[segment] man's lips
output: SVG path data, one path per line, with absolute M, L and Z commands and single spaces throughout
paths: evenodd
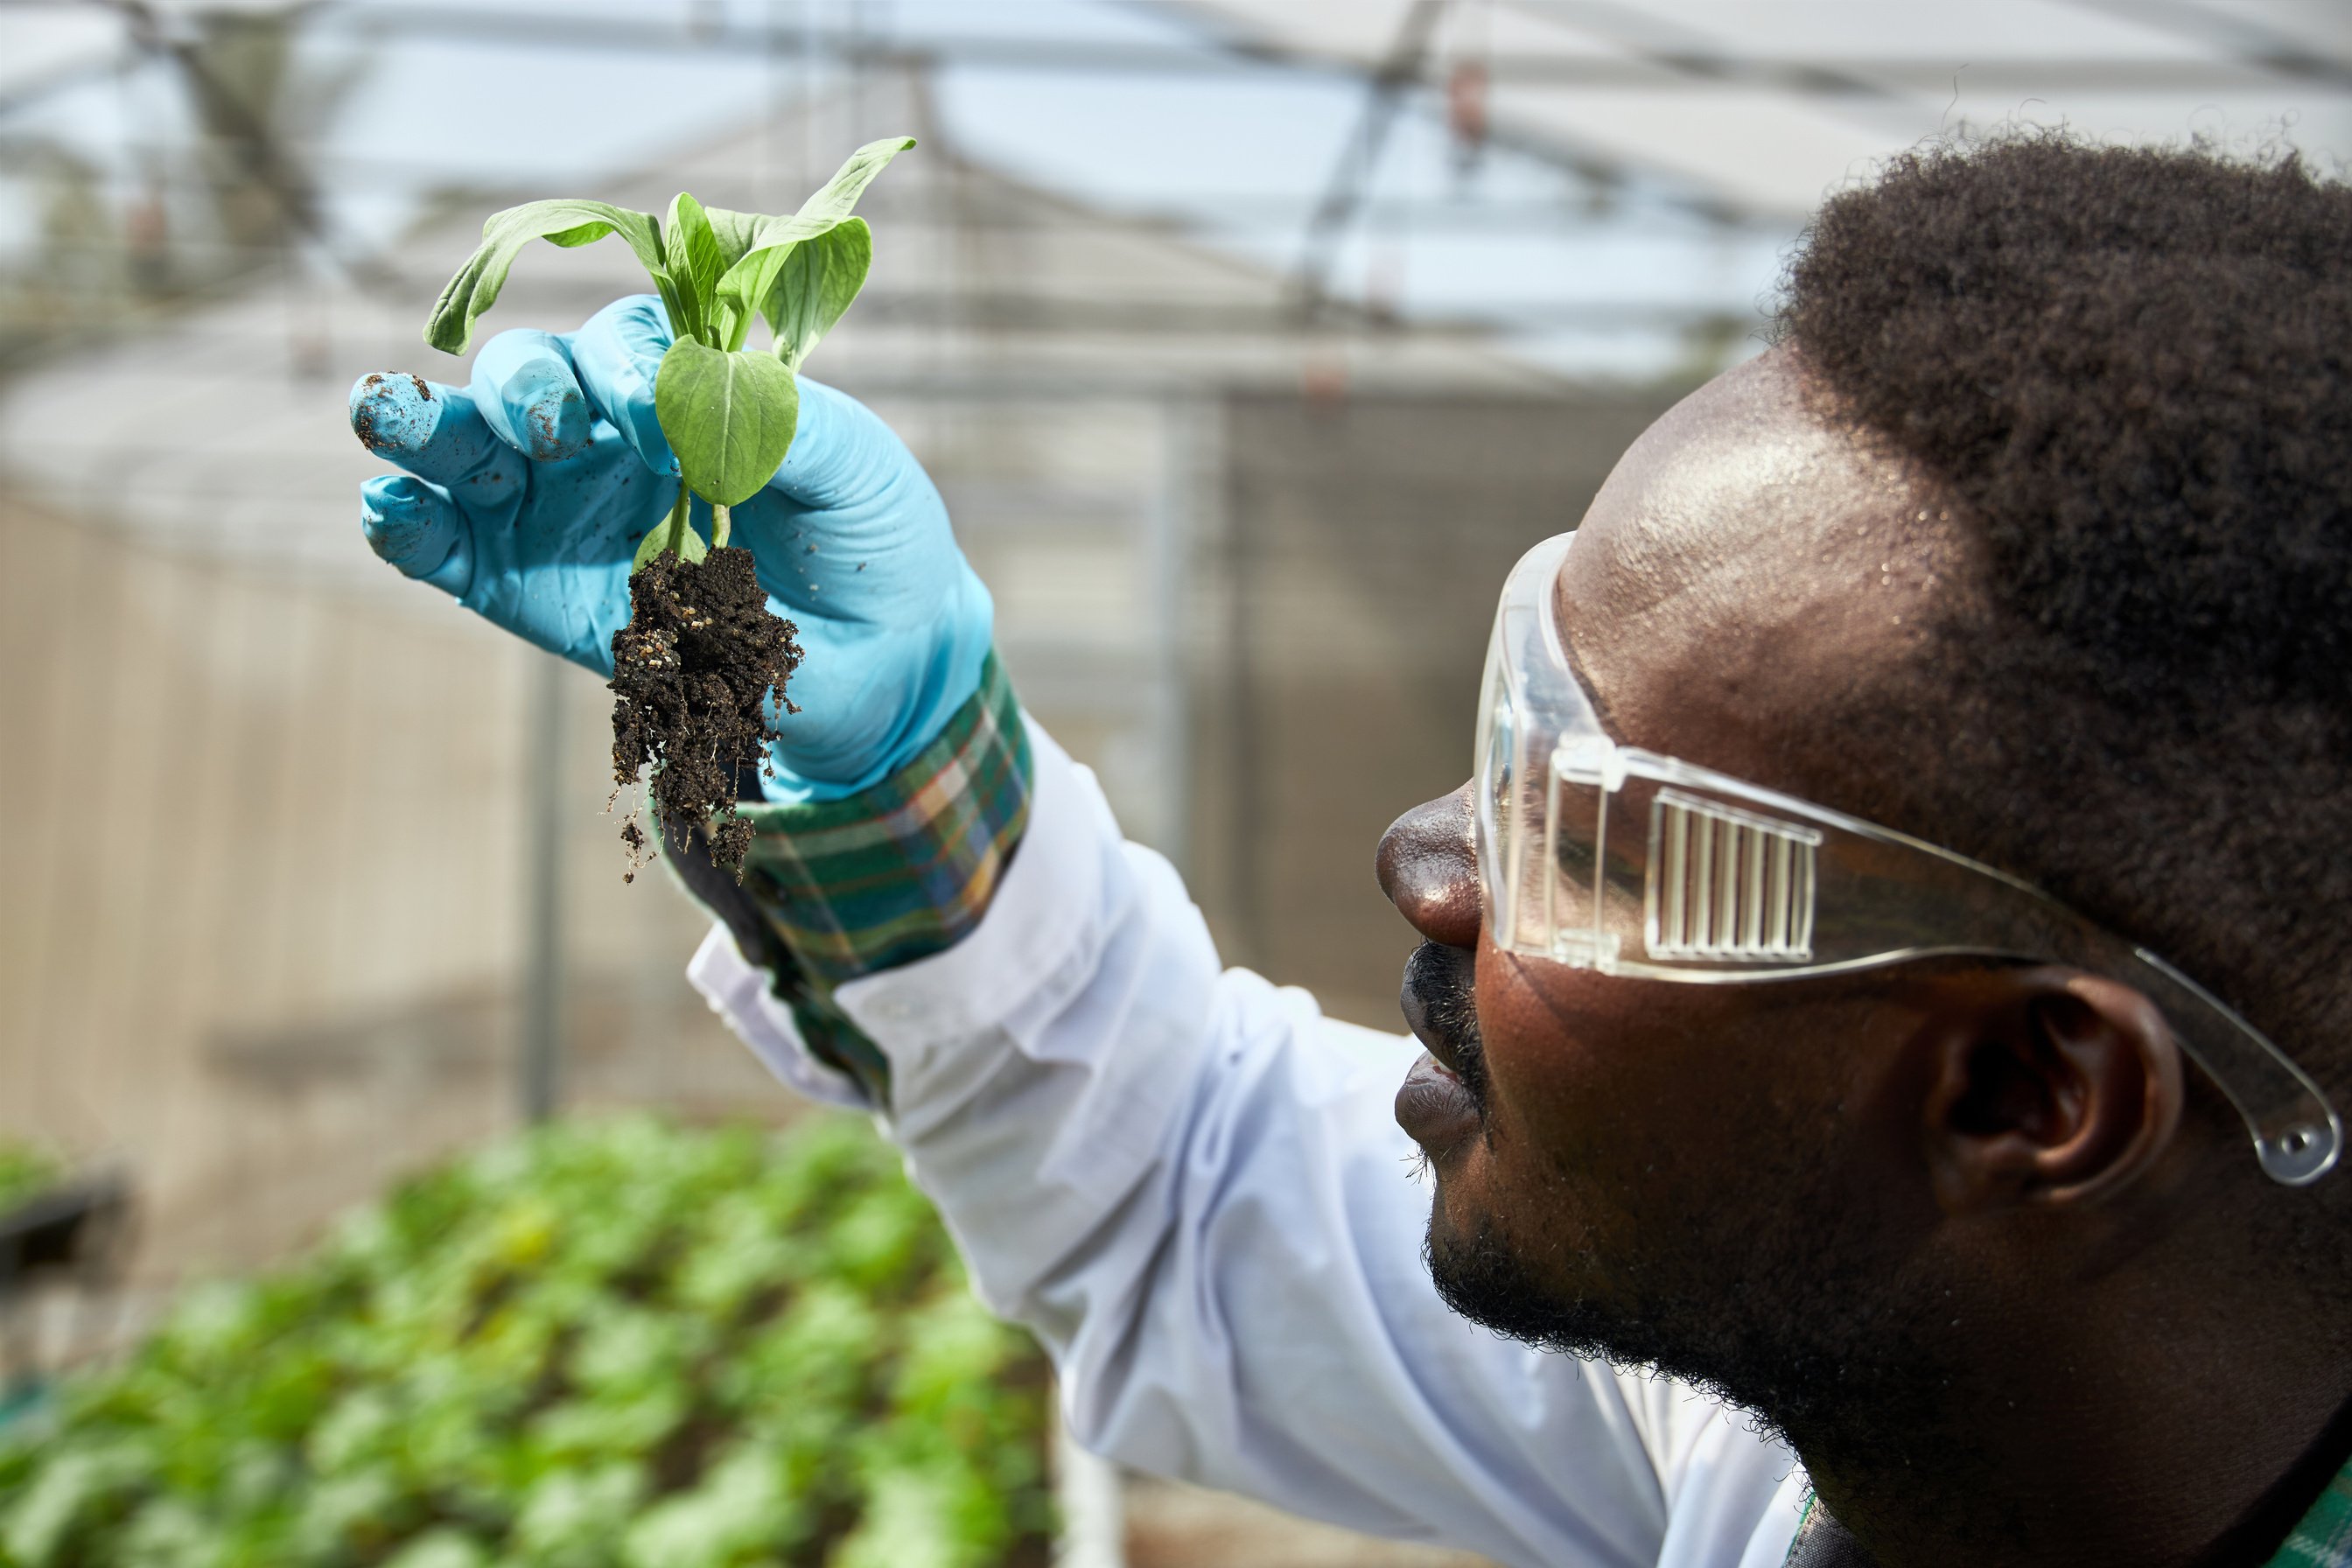
M 1400 993 L 1400 1007 L 1409 1028 L 1435 1059 L 1475 1095 L 1483 1079 L 1478 1023 L 1473 989 L 1473 955 L 1466 951 L 1425 942 L 1407 960 Z
M 1401 1127 L 1433 1157 L 1441 1156 L 1479 1132 L 1482 1121 L 1478 1106 L 1455 1073 L 1425 1052 L 1409 1071 L 1394 1100 L 1394 1115 Z
M 1427 1049 L 1397 1092 L 1394 1113 L 1402 1128 L 1434 1157 L 1479 1132 L 1483 1121 L 1481 1045 L 1470 984 L 1468 952 L 1426 942 L 1408 960 L 1399 1002 L 1410 1029 Z
M 1433 1157 L 1478 1134 L 1477 1105 L 1453 1069 L 1424 1051 L 1397 1089 L 1397 1126 Z

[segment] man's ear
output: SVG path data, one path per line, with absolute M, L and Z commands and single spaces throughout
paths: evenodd
M 1921 1130 L 1931 1179 L 1940 1207 L 1954 1215 L 2001 1207 L 2084 1203 L 2117 1191 L 2145 1173 L 2171 1144 L 2186 1102 L 2180 1053 L 2160 1011 L 2142 994 L 2117 982 L 2074 969 L 2044 966 L 1979 972 L 1944 985 L 1921 1037 L 1930 1054 Z

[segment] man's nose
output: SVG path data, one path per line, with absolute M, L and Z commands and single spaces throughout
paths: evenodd
M 1474 844 L 1469 784 L 1453 793 L 1412 808 L 1397 818 L 1383 834 L 1376 856 L 1376 872 L 1381 889 L 1406 920 L 1428 940 L 1447 946 L 1475 948 L 1481 921 L 1479 882 Z

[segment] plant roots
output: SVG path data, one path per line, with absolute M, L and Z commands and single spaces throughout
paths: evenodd
M 705 830 L 714 864 L 740 874 L 753 833 L 734 811 L 743 773 L 763 762 L 765 744 L 774 737 L 769 720 L 769 692 L 792 711 L 784 689 L 803 657 L 793 623 L 770 614 L 748 550 L 722 547 L 697 564 L 663 552 L 631 578 L 631 619 L 613 638 L 614 794 L 634 787 L 643 770 L 651 763 L 654 814 L 670 839 L 684 843 L 691 827 Z M 633 810 L 621 831 L 632 858 L 625 880 L 653 858 L 653 849 Z

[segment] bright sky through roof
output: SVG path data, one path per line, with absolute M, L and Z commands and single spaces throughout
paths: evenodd
M 2297 0 L 2250 0 L 2225 13 L 2170 0 L 2132 7 L 2049 0 L 1895 5 L 1858 0 L 1681 0 L 1634 6 L 1597 0 L 1457 0 L 1442 19 L 1438 58 L 1471 47 L 1650 68 L 1662 55 L 1865 62 L 1843 91 L 1794 92 L 1726 82 L 1557 87 L 1497 79 L 1495 111 L 1575 158 L 1626 171 L 1599 185 L 1550 161 L 1490 148 L 1465 174 L 1430 91 L 1409 98 L 1332 273 L 1334 289 L 1417 314 L 1502 319 L 1521 348 L 1573 371 L 1649 374 L 1673 363 L 1693 312 L 1748 316 L 1767 294 L 1803 210 L 1826 187 L 1956 116 L 2066 118 L 2095 132 L 2169 138 L 2204 132 L 2243 142 L 2280 130 L 2322 155 L 2352 144 L 2346 79 L 2227 68 L 2224 58 L 2288 37 L 2341 44 L 2345 15 Z M 425 190 L 456 184 L 520 194 L 593 194 L 601 179 L 782 110 L 827 77 L 796 54 L 583 48 L 548 41 L 601 20 L 850 28 L 907 45 L 947 39 L 1189 51 L 1215 69 L 1087 73 L 980 59 L 940 69 L 936 99 L 944 135 L 966 155 L 1110 210 L 1177 216 L 1202 239 L 1282 270 L 1297 264 L 1306 222 L 1366 103 L 1362 80 L 1340 70 L 1234 65 L 1213 42 L 1220 31 L 1377 58 L 1395 34 L 1406 0 L 1259 0 L 1190 9 L 1106 0 L 730 0 L 727 3 L 498 0 L 497 14 L 547 16 L 545 37 L 371 36 L 370 15 L 415 18 L 423 8 L 370 0 L 320 12 L 305 34 L 306 59 L 320 68 L 363 51 L 368 70 L 320 138 L 320 167 L 336 220 L 369 244 L 390 243 Z M 89 79 L 31 101 L 0 121 L 11 150 L 47 137 L 110 172 L 125 199 L 138 147 L 185 135 L 180 86 L 153 68 Z M 86 11 L 41 5 L 0 9 L 0 91 L 119 47 Z M 2218 69 L 2210 84 L 2178 91 L 2069 89 L 2063 105 L 2002 77 L 2003 63 L 2035 59 Z M 0 194 L 0 245 L 20 249 L 38 232 L 37 188 L 13 153 Z M 1686 211 L 1690 199 L 1719 200 L 1750 216 L 1727 226 Z

